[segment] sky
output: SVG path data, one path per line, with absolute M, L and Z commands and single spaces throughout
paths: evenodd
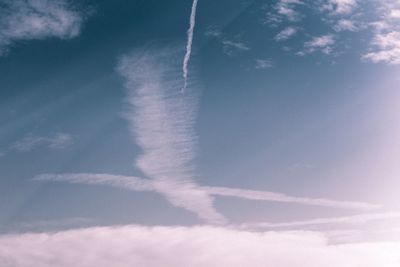
M 353 267 L 400 266 L 400 125 L 399 90 L 400 74 L 400 0 L 219 0 L 167 0 L 114 0 L 0 0 L 0 266 L 20 267 L 31 266 L 196 266 Z

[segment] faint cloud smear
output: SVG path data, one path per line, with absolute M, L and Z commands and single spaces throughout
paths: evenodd
M 258 201 L 265 201 L 287 203 L 293 203 L 305 205 L 337 208 L 353 210 L 373 210 L 379 208 L 381 206 L 372 204 L 360 202 L 340 201 L 328 199 L 318 198 L 297 197 L 275 192 L 255 190 L 244 189 L 224 187 L 213 187 L 196 185 L 196 190 L 203 192 L 209 195 L 224 197 L 230 197 Z M 152 191 L 164 194 L 166 189 L 171 190 L 171 193 L 179 193 L 175 187 L 161 188 L 158 186 L 157 181 L 137 177 L 116 175 L 104 174 L 79 173 L 75 174 L 44 174 L 34 177 L 33 180 L 38 181 L 45 181 L 66 182 L 82 184 L 97 185 L 105 185 L 133 191 Z
M 224 53 L 230 56 L 231 56 L 237 51 L 246 51 L 250 50 L 250 47 L 245 43 L 241 41 L 236 41 L 225 39 L 222 41 L 223 47 L 223 49 Z
M 274 64 L 272 60 L 270 59 L 255 59 L 256 63 L 255 68 L 260 70 L 264 69 L 268 69 L 274 67 Z
M 71 8 L 66 0 L 0 0 L 0 56 L 6 54 L 11 46 L 16 42 L 26 40 L 53 38 L 70 39 L 79 35 L 83 18 L 81 13 Z
M 359 28 L 354 21 L 347 19 L 340 19 L 334 26 L 334 30 L 339 32 L 342 31 L 349 31 L 354 32 L 359 30 Z
M 400 213 L 390 212 L 392 213 L 378 213 L 362 214 L 343 217 L 324 218 L 320 218 L 309 220 L 289 222 L 277 223 L 268 223 L 250 224 L 246 224 L 242 227 L 249 228 L 269 228 L 290 227 L 294 227 L 314 225 L 331 224 L 364 224 L 370 221 L 381 221 L 393 219 L 400 219 Z
M 32 135 L 28 135 L 17 141 L 10 146 L 8 150 L 12 150 L 22 152 L 26 152 L 30 151 L 39 147 L 44 147 L 52 149 L 61 149 L 66 148 L 73 144 L 73 138 L 70 134 L 62 133 L 58 133 L 54 135 L 47 137 Z
M 319 51 L 325 54 L 331 54 L 331 53 L 333 49 L 332 47 L 335 43 L 334 37 L 331 33 L 326 35 L 318 36 L 319 37 L 314 37 L 309 41 L 305 43 L 306 53 L 311 53 L 317 51 Z
M 303 2 L 299 0 L 279 0 L 275 7 L 277 13 L 285 18 L 290 21 L 297 21 L 301 20 L 301 15 L 295 9 L 297 4 L 298 5 L 303 4 Z
M 284 29 L 277 34 L 274 39 L 277 41 L 282 41 L 287 40 L 294 36 L 297 32 L 299 30 L 295 27 L 289 26 Z
M 116 266 L 120 267 L 143 266 L 151 267 L 164 266 L 184 267 L 188 266 L 197 267 L 213 267 L 228 266 L 233 267 L 246 266 L 259 267 L 263 266 L 286 267 L 339 267 L 349 266 L 372 267 L 398 267 L 400 260 L 400 244 L 396 242 L 385 242 L 330 244 L 327 236 L 320 232 L 293 231 L 279 232 L 255 232 L 216 227 L 199 226 L 195 227 L 150 227 L 134 225 L 129 226 L 95 227 L 50 233 L 35 233 L 17 234 L 0 236 L 0 265 L 10 267 L 68 267 L 72 266 L 81 267 L 95 266 L 100 267 Z
M 337 15 L 341 15 L 348 14 L 354 11 L 354 10 L 358 5 L 358 1 L 356 0 L 329 0 L 324 4 L 322 8 L 331 12 L 332 14 Z

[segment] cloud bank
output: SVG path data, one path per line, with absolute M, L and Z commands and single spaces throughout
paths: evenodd
M 40 40 L 48 38 L 70 39 L 79 35 L 83 19 L 82 14 L 69 6 L 67 0 L 0 0 L 0 56 L 6 54 L 11 46 L 15 43 L 19 41 L 39 39 Z
M 116 227 L 97 227 L 50 233 L 32 233 L 0 236 L 0 265 L 11 267 L 68 267 L 72 266 L 81 267 L 101 267 L 116 266 L 120 267 L 143 266 L 151 267 L 166 266 L 184 267 L 188 266 L 197 267 L 229 266 L 234 267 L 244 266 L 305 267 L 398 267 L 400 263 L 400 244 L 395 242 L 389 243 L 360 243 L 331 245 L 323 234 L 319 232 L 252 232 L 223 228 L 201 226 L 195 227 L 148 227 L 132 225 Z

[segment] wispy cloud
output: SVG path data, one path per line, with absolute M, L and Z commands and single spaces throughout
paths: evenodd
M 360 202 L 340 201 L 328 199 L 317 198 L 297 197 L 275 192 L 222 187 L 213 187 L 196 185 L 195 189 L 209 195 L 224 197 L 229 197 L 259 201 L 265 201 L 287 203 L 293 203 L 305 205 L 329 207 L 354 210 L 371 210 L 379 208 L 381 206 Z M 171 190 L 172 193 L 178 189 L 173 187 L 160 189 L 157 184 L 157 181 L 135 177 L 105 174 L 98 174 L 82 173 L 80 174 L 45 174 L 36 176 L 33 180 L 40 181 L 62 181 L 74 183 L 98 185 L 105 185 L 122 188 L 134 191 L 153 191 L 164 194 L 164 190 Z
M 322 9 L 327 10 L 330 12 L 334 15 L 340 15 L 349 14 L 354 11 L 355 7 L 356 9 L 358 5 L 358 0 L 327 0 L 327 1 L 322 7 Z
M 293 231 L 289 232 L 254 232 L 223 228 L 199 226 L 195 227 L 149 227 L 134 225 L 128 226 L 96 227 L 50 233 L 37 233 L 17 234 L 0 236 L 0 265 L 11 267 L 29 267 L 33 266 L 44 267 L 68 267 L 72 266 L 81 267 L 94 266 L 98 267 L 115 266 L 121 267 L 140 266 L 154 267 L 159 266 L 176 266 L 211 267 L 228 266 L 232 267 L 247 266 L 259 267 L 263 266 L 286 267 L 294 266 L 299 267 L 322 266 L 326 267 L 349 266 L 397 267 L 400 260 L 400 244 L 396 242 L 330 244 L 327 236 L 320 232 Z
M 287 27 L 278 33 L 274 38 L 277 41 L 282 41 L 287 40 L 294 36 L 297 33 L 298 29 L 296 27 L 290 26 L 288 27 Z
M 352 20 L 348 19 L 341 19 L 336 22 L 336 23 L 333 27 L 335 31 L 339 32 L 342 31 L 349 31 L 354 32 L 359 30 L 360 28 L 361 27 L 357 26 L 356 22 Z
M 72 135 L 65 133 L 58 133 L 51 136 L 46 136 L 48 137 L 34 135 L 30 134 L 15 142 L 10 146 L 8 150 L 12 150 L 21 152 L 25 152 L 30 151 L 39 147 L 46 147 L 52 149 L 62 149 L 67 147 L 73 144 L 73 139 Z
M 291 227 L 296 227 L 313 225 L 332 224 L 363 224 L 372 221 L 386 220 L 395 219 L 400 219 L 400 213 L 396 212 L 391 212 L 389 213 L 378 213 L 362 214 L 342 217 L 324 218 L 320 218 L 308 220 L 288 222 L 278 223 L 268 223 L 248 224 L 244 224 L 243 227 L 248 228 L 268 228 Z
M 268 69 L 274 67 L 274 64 L 272 60 L 270 59 L 256 59 L 255 61 L 256 65 L 255 63 L 255 68 L 260 70 L 264 69 Z
M 106 174 L 45 174 L 36 176 L 34 180 L 49 181 L 64 181 L 74 183 L 106 185 L 136 191 L 152 191 L 163 195 L 172 205 L 192 212 L 207 223 L 222 224 L 228 221 L 215 209 L 214 202 L 214 196 L 231 197 L 253 200 L 292 203 L 349 209 L 362 210 L 374 209 L 380 207 L 366 203 L 339 201 L 327 199 L 288 196 L 284 194 L 272 192 L 221 187 L 200 186 L 195 179 L 194 161 L 195 155 L 196 137 L 194 126 L 198 99 L 193 89 L 181 93 L 182 78 L 180 70 L 181 65 L 176 55 L 180 52 L 175 49 L 147 49 L 125 56 L 120 60 L 117 70 L 124 79 L 127 96 L 125 100 L 128 108 L 125 114 L 134 141 L 141 149 L 142 153 L 136 161 L 135 166 L 141 171 L 145 178 Z M 324 47 L 330 43 L 322 41 L 315 41 L 315 47 Z
M 319 51 L 325 54 L 329 54 L 333 51 L 333 46 L 335 43 L 334 35 L 330 34 L 320 36 L 314 37 L 309 41 L 304 44 L 306 54 L 307 53 L 311 53 L 317 51 Z
M 250 50 L 250 47 L 245 42 L 236 40 L 237 41 L 225 39 L 222 42 L 223 45 L 223 49 L 224 53 L 231 56 L 234 52 L 239 51 L 246 51 Z
M 372 43 L 374 51 L 365 54 L 361 57 L 365 60 L 368 60 L 377 63 L 381 62 L 385 63 L 394 64 L 400 64 L 400 31 L 392 31 L 387 33 L 382 33 L 376 34 Z
M 279 0 L 275 7 L 277 13 L 285 18 L 290 21 L 297 21 L 301 19 L 301 15 L 296 10 L 296 5 L 300 5 L 303 4 L 303 1 L 297 0 Z
M 6 54 L 10 47 L 16 42 L 23 40 L 44 39 L 53 37 L 63 39 L 69 39 L 77 36 L 80 32 L 83 19 L 83 15 L 69 6 L 67 0 L 0 0 L 0 13 L 2 14 L 0 18 L 0 56 Z
M 174 55 L 161 49 L 162 51 L 149 51 L 124 57 L 120 62 L 118 69 L 120 73 L 126 80 L 125 85 L 128 96 L 126 100 L 132 110 L 126 114 L 132 134 L 143 153 L 136 162 L 136 166 L 149 178 L 153 180 L 153 184 L 157 191 L 161 193 L 174 205 L 192 211 L 204 220 L 215 223 L 224 221 L 223 216 L 216 212 L 212 203 L 213 199 L 206 192 L 199 190 L 194 180 L 194 171 L 193 160 L 195 156 L 194 149 L 196 138 L 193 128 L 196 110 L 197 101 L 193 92 L 180 93 L 180 85 L 181 79 L 176 65 L 170 63 Z

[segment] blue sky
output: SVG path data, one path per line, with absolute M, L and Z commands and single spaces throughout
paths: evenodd
M 304 243 L 308 254 L 323 251 L 338 262 L 316 257 L 310 266 L 372 266 L 398 266 L 400 260 L 396 254 L 400 246 L 399 166 L 400 148 L 398 118 L 400 47 L 400 3 L 395 0 L 301 0 L 161 1 L 132 1 L 0 0 L 0 263 L 10 266 L 52 266 L 51 258 L 58 258 L 57 266 L 69 266 L 72 254 L 78 257 L 79 251 L 61 252 L 70 238 L 90 258 L 76 266 L 108 266 L 108 258 L 90 259 L 96 252 L 93 244 L 99 244 L 98 251 L 108 251 L 118 235 L 127 236 L 119 246 L 130 253 L 112 254 L 111 259 L 120 259 L 121 265 L 169 266 L 242 266 L 249 258 L 261 266 L 267 261 L 279 266 L 296 266 L 281 255 L 292 255 L 294 262 L 301 260 L 299 243 Z M 194 257 L 175 262 L 141 239 L 145 237 L 161 244 L 171 254 L 179 252 L 178 243 L 188 247 L 187 255 L 204 253 L 203 248 L 229 242 L 232 236 L 239 236 L 245 245 L 240 248 L 227 246 L 226 251 L 205 257 L 205 261 L 192 261 Z M 256 251 L 267 249 L 275 242 L 282 242 L 282 250 L 261 256 Z M 244 253 L 243 259 L 223 258 L 223 253 L 236 254 L 238 249 Z M 47 241 L 32 243 L 30 236 L 48 235 Z M 355 251 L 370 255 L 370 259 L 348 256 Z M 153 262 L 138 250 L 156 254 L 157 262 Z M 48 257 L 34 258 L 35 252 Z M 18 252 L 9 254 L 7 246 Z M 143 241 L 143 247 L 131 245 Z

